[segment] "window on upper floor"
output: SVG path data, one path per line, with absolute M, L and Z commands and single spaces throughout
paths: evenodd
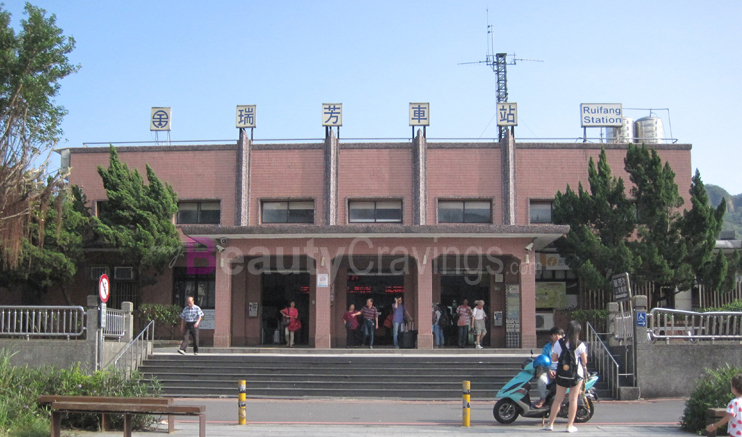
M 179 202 L 178 205 L 177 224 L 220 224 L 220 201 L 205 201 L 203 202 Z
M 438 223 L 492 223 L 492 203 L 488 200 L 438 200 Z
M 301 223 L 314 224 L 314 200 L 300 200 L 298 201 L 262 201 L 262 223 Z
M 402 200 L 381 200 L 377 201 L 359 200 L 352 200 L 348 202 L 348 223 L 402 223 Z
M 546 224 L 553 223 L 552 218 L 553 201 L 535 200 L 531 200 L 529 207 L 529 215 L 531 224 Z

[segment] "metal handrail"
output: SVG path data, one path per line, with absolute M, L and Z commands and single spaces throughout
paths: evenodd
M 669 343 L 669 339 L 700 340 L 710 340 L 712 343 L 717 340 L 739 340 L 742 344 L 742 312 L 708 312 L 702 313 L 680 310 L 661 308 L 653 308 L 648 315 L 648 325 L 647 330 L 650 341 L 662 339 Z
M 113 368 L 124 372 L 128 378 L 131 376 L 132 372 L 140 366 L 143 360 L 150 352 L 150 343 L 154 338 L 154 321 L 150 321 L 146 327 L 141 331 L 139 335 L 130 342 L 119 354 L 113 361 Z
M 80 306 L 0 306 L 0 337 L 25 336 L 27 340 L 31 337 L 66 337 L 69 341 L 71 337 L 79 337 L 84 335 L 86 331 L 86 310 Z
M 119 341 L 125 334 L 125 327 L 126 315 L 127 313 L 122 310 L 112 309 L 106 309 L 106 326 L 103 330 L 103 333 L 106 338 L 117 338 Z
M 605 344 L 600 338 L 598 334 L 590 323 L 586 321 L 586 340 L 589 346 L 589 351 L 601 377 L 608 385 L 614 399 L 619 399 L 619 365 Z

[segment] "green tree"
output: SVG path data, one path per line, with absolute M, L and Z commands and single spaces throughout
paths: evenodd
M 610 277 L 614 274 L 626 271 L 633 273 L 635 261 L 626 243 L 634 232 L 636 211 L 634 203 L 627 199 L 623 180 L 612 176 L 607 161 L 605 149 L 600 154 L 597 166 L 591 157 L 588 166 L 589 193 L 580 183 L 576 194 L 568 184 L 565 194 L 557 192 L 554 203 L 554 223 L 570 225 L 571 230 L 566 236 L 556 242 L 558 250 L 566 257 L 567 263 L 589 289 L 602 290 L 607 293 L 611 291 Z
M 115 148 L 110 146 L 109 168 L 98 167 L 108 199 L 95 227 L 96 233 L 107 243 L 112 245 L 118 250 L 123 262 L 132 265 L 136 270 L 139 287 L 154 283 L 154 279 L 145 275 L 151 268 L 161 272 L 181 246 L 179 234 L 173 222 L 173 217 L 177 212 L 177 196 L 170 184 L 163 184 L 148 165 L 146 166 L 147 184 L 137 170 L 130 170 L 126 164 L 121 162 Z
M 21 259 L 24 239 L 29 238 L 32 230 L 29 224 L 36 212 L 42 210 L 57 190 L 61 188 L 64 175 L 58 174 L 47 177 L 46 168 L 50 156 L 62 132 L 59 124 L 67 111 L 53 100 L 59 91 L 59 81 L 80 68 L 69 63 L 67 56 L 74 47 L 74 39 L 63 35 L 61 30 L 55 25 L 55 15 L 47 17 L 46 11 L 26 3 L 25 10 L 28 19 L 21 20 L 21 27 L 17 34 L 10 24 L 11 14 L 0 6 L 0 249 L 4 265 L 8 267 L 16 267 Z
M 77 271 L 77 266 L 82 263 L 84 256 L 83 248 L 91 237 L 91 219 L 84 195 L 78 186 L 55 191 L 53 198 L 48 201 L 40 211 L 36 211 L 29 223 L 30 233 L 22 242 L 21 260 L 15 268 L 0 267 L 0 285 L 11 288 L 21 287 L 24 303 L 29 304 L 39 304 L 43 295 L 53 286 L 60 286 L 68 305 L 72 303 L 66 293 L 65 284 L 72 282 Z M 44 227 L 43 223 L 57 223 L 56 226 Z
M 568 186 L 565 194 L 557 193 L 554 204 L 555 223 L 571 225 L 571 232 L 556 243 L 559 250 L 587 288 L 611 292 L 610 279 L 615 273 L 629 272 L 634 280 L 655 282 L 654 302 L 666 300 L 670 305 L 676 292 L 689 289 L 698 281 L 721 291 L 734 283 L 729 277 L 739 269 L 739 257 L 728 261 L 724 255 L 713 256 L 716 238 L 720 231 L 725 209 L 725 201 L 717 209 L 708 205 L 708 198 L 699 172 L 694 177 L 690 189 L 692 209 L 678 212 L 683 203 L 672 169 L 667 162 L 663 164 L 656 150 L 649 150 L 644 146 L 629 145 L 624 164 L 633 185 L 628 199 L 622 178 L 612 177 L 603 149 L 597 168 L 591 158 L 588 168 L 590 187 L 589 193 L 580 187 L 577 195 Z

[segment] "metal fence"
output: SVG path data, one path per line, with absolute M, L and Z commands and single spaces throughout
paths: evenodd
M 586 341 L 588 344 L 588 352 L 592 361 L 595 365 L 601 378 L 606 382 L 611 392 L 614 399 L 619 399 L 619 365 L 597 333 L 591 324 L 587 321 L 586 326 Z
M 106 338 L 117 338 L 119 341 L 125 334 L 125 326 L 126 316 L 124 311 L 115 309 L 106 309 L 106 326 L 103 330 L 103 333 Z
M 648 335 L 650 340 L 664 340 L 669 343 L 671 339 L 681 339 L 693 341 L 706 340 L 713 342 L 717 340 L 742 341 L 742 312 L 711 312 L 701 313 L 679 310 L 660 308 L 653 308 L 648 315 Z
M 69 339 L 73 337 L 84 337 L 86 329 L 86 310 L 80 306 L 0 306 L 0 337 L 24 337 L 28 339 L 32 337 L 63 337 Z
M 633 317 L 631 313 L 620 314 L 616 317 L 615 322 L 615 332 L 614 334 L 616 339 L 624 340 L 633 338 Z
M 119 354 L 113 361 L 113 368 L 122 371 L 129 377 L 140 366 L 142 362 L 149 354 L 151 350 L 151 343 L 154 339 L 154 321 L 150 321 L 148 325 L 144 328 L 140 334 L 129 343 Z

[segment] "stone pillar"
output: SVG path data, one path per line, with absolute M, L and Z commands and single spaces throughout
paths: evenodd
M 609 302 L 607 305 L 608 316 L 607 320 L 608 342 L 608 346 L 619 346 L 620 342 L 616 338 L 616 320 L 619 314 L 619 304 L 616 302 Z
M 245 129 L 240 129 L 239 134 L 237 157 L 237 168 L 235 210 L 235 220 L 234 224 L 237 226 L 249 226 L 250 177 L 250 153 L 253 142 L 249 139 Z
M 535 299 L 536 295 L 535 276 L 535 260 L 529 260 L 528 265 L 522 261 L 519 266 L 521 305 L 521 349 L 537 348 L 536 323 L 535 317 L 536 309 Z M 523 258 L 525 259 L 525 253 Z
M 121 303 L 122 310 L 124 313 L 124 319 L 125 331 L 124 336 L 121 340 L 127 343 L 131 341 L 134 337 L 133 332 L 133 303 L 125 301 Z
M 331 348 L 331 331 L 330 327 L 331 321 L 331 301 L 330 297 L 334 279 L 331 274 L 331 260 L 325 258 L 325 266 L 321 265 L 321 261 L 316 263 L 316 275 L 310 275 L 310 309 L 313 321 L 314 344 L 314 348 L 321 349 L 327 349 Z M 319 287 L 317 283 L 317 277 L 322 274 L 327 274 L 330 281 L 327 287 Z
M 258 317 L 251 317 L 247 316 L 245 327 L 246 346 L 256 346 L 261 344 L 263 324 L 262 322 L 263 312 L 261 297 L 262 297 L 262 276 L 259 274 L 254 274 L 246 271 L 246 303 L 249 312 L 249 302 L 256 302 L 258 305 Z M 266 339 L 268 344 L 272 344 L 273 334 L 273 330 L 266 333 Z
M 341 348 L 345 347 L 347 339 L 347 331 L 342 317 L 347 310 L 349 304 L 347 300 L 347 267 L 339 267 L 336 276 L 333 281 L 331 290 L 334 297 L 332 304 L 332 316 L 331 325 L 332 347 L 337 348 Z
M 426 264 L 422 264 L 422 260 L 416 260 L 417 264 L 416 268 L 417 274 L 417 300 L 416 313 L 414 316 L 418 332 L 417 349 L 433 349 L 434 341 L 432 331 L 432 311 L 433 267 L 431 262 L 427 262 Z
M 339 144 L 332 129 L 329 129 L 329 135 L 325 138 L 324 169 L 324 221 L 323 225 L 337 225 L 338 203 L 338 171 L 339 149 Z
M 413 141 L 412 159 L 413 169 L 413 225 L 423 225 L 427 224 L 427 181 L 426 177 L 427 149 L 427 141 L 419 128 L 417 135 Z
M 215 316 L 214 347 L 231 347 L 231 342 L 232 297 L 232 278 L 230 264 L 230 260 L 225 258 L 221 253 L 216 253 L 217 262 L 215 276 Z
M 516 188 L 515 177 L 516 173 L 515 162 L 515 141 L 509 129 L 505 128 L 505 135 L 500 143 L 501 155 L 501 171 L 502 201 L 503 225 L 516 225 Z

